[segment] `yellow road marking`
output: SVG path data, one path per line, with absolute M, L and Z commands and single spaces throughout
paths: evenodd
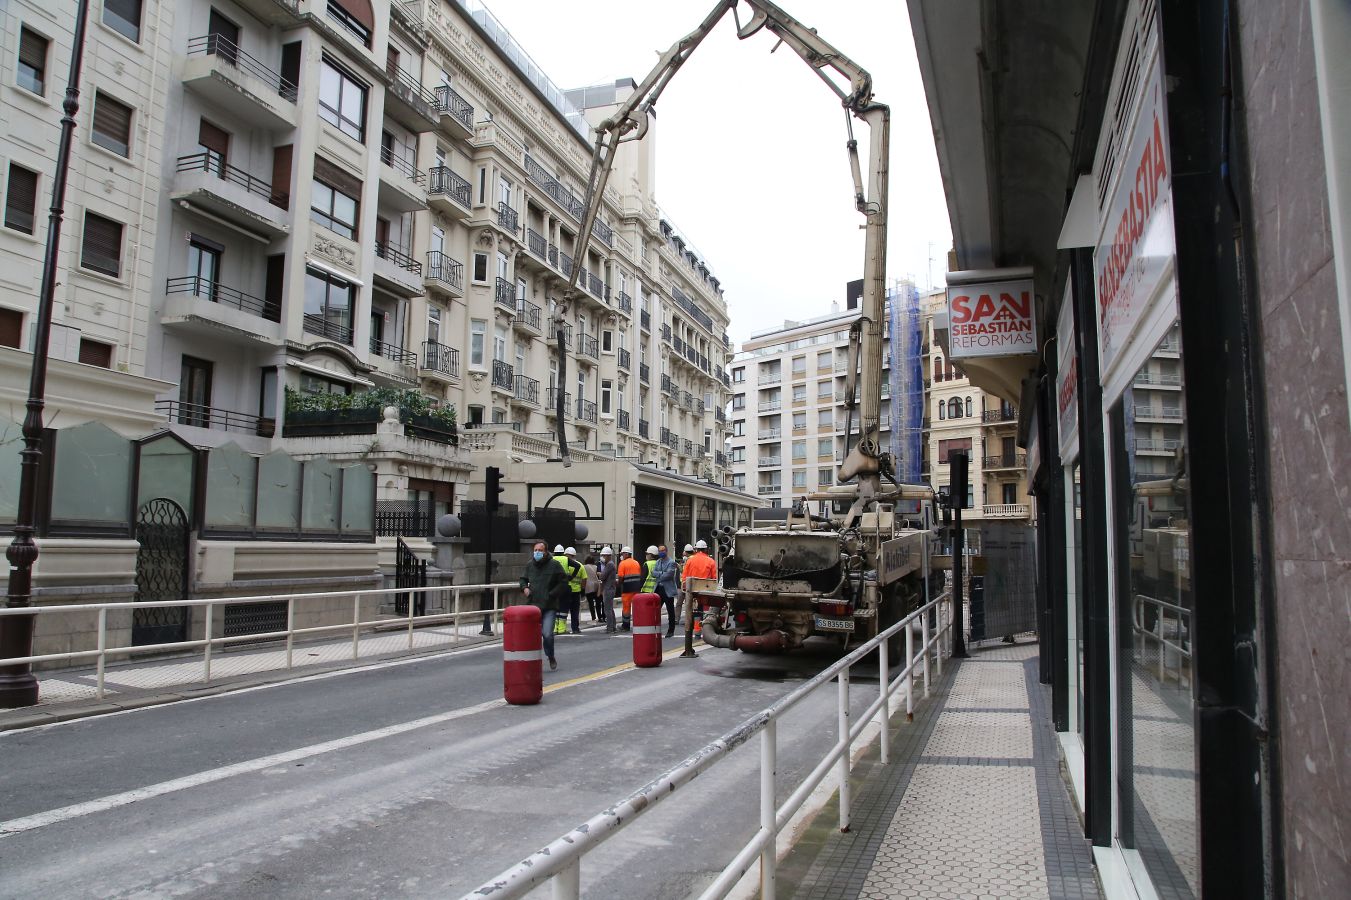
M 543 690 L 544 694 L 601 679 L 636 667 L 632 661 L 546 686 Z M 683 652 L 683 646 L 678 646 L 662 653 L 662 659 L 672 658 Z M 695 652 L 700 654 L 704 648 L 696 647 Z

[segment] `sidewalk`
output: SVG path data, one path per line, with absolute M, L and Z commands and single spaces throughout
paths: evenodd
M 882 767 L 875 747 L 854 769 L 854 778 L 869 785 L 855 794 L 851 833 L 839 834 L 835 807 L 823 811 L 779 866 L 780 884 L 796 886 L 785 894 L 793 900 L 888 900 L 892 898 L 1038 898 L 1088 900 L 1100 898 L 1090 851 L 1060 772 L 1057 744 L 1049 716 L 1049 689 L 1037 683 L 1036 644 L 996 645 L 972 650 L 971 658 L 949 667 L 911 723 L 894 724 L 891 765 Z

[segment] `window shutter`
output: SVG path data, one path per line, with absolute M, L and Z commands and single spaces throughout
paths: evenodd
M 78 361 L 84 364 L 98 366 L 104 368 L 111 368 L 112 345 L 86 339 L 80 339 Z
M 198 141 L 200 145 L 218 155 L 221 160 L 227 159 L 230 136 L 228 132 L 212 124 L 203 118 L 199 124 L 199 136 Z
M 321 157 L 316 156 L 314 160 L 314 178 L 320 181 L 356 200 L 360 199 L 362 191 L 362 185 L 360 180 L 331 162 Z
M 23 318 L 23 314 L 19 311 L 7 309 L 0 309 L 0 345 L 17 349 L 20 345 Z
M 272 174 L 272 192 L 271 203 L 283 209 L 289 209 L 289 194 L 292 172 L 293 144 L 275 147 Z
M 8 176 L 4 225 L 29 234 L 34 234 L 37 185 L 38 177 L 36 173 L 15 165 L 11 163 Z
M 19 62 L 39 72 L 44 72 L 46 67 L 46 59 L 48 43 L 46 39 L 26 28 L 22 28 L 19 49 Z
M 93 128 L 95 142 L 124 156 L 129 156 L 132 109 L 100 92 L 96 93 L 93 117 Z
M 120 256 L 122 232 L 122 225 L 113 221 L 92 213 L 87 213 L 85 219 L 81 265 L 86 268 L 105 273 L 116 277 L 120 275 Z
M 330 0 L 333 5 L 341 7 L 354 19 L 366 28 L 369 33 L 374 34 L 375 28 L 375 21 L 372 6 L 369 0 Z

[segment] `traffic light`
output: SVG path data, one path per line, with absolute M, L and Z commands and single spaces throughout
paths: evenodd
M 506 490 L 501 485 L 501 471 L 496 467 L 490 466 L 485 469 L 485 498 L 487 510 L 490 516 L 499 509 L 500 495 Z
M 949 491 L 949 499 L 951 506 L 954 510 L 964 508 L 968 494 L 968 470 L 969 456 L 964 452 L 952 452 L 949 457 L 951 487 Z

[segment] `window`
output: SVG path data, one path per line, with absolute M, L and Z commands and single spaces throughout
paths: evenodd
M 948 464 L 950 461 L 950 457 L 953 452 L 964 452 L 969 455 L 972 445 L 972 440 L 970 438 L 939 440 L 938 460 L 940 464 Z
M 818 390 L 817 395 L 818 400 L 831 398 L 833 391 L 832 381 L 824 380 L 817 383 Z
M 794 461 L 798 461 L 805 460 L 806 456 L 806 440 L 797 440 L 792 442 L 792 454 Z
M 356 285 L 317 269 L 307 268 L 303 327 L 308 333 L 321 335 L 350 345 L 352 341 L 352 328 Z
M 793 430 L 796 432 L 805 431 L 806 427 L 806 412 L 798 412 L 793 414 L 792 423 Z
M 965 400 L 965 417 L 972 417 L 973 407 L 972 398 L 968 396 Z
M 470 364 L 481 367 L 484 365 L 485 351 L 486 321 L 476 319 L 471 321 L 470 358 Z
M 732 437 L 741 437 L 745 435 L 744 427 L 745 423 L 744 420 L 738 420 L 733 422 L 732 429 Z
M 601 381 L 601 413 L 607 415 L 611 413 L 613 382 L 607 379 Z
M 601 338 L 601 351 L 608 353 L 613 352 L 613 332 L 607 329 L 602 331 Z
M 732 410 L 735 411 L 743 410 L 745 407 L 745 394 L 735 394 L 732 399 Z
M 948 419 L 956 419 L 962 417 L 962 406 L 959 398 L 954 397 L 949 399 L 947 403 L 948 409 Z
M 313 395 L 332 394 L 347 395 L 351 393 L 351 386 L 346 383 L 303 372 L 300 378 L 300 393 Z
M 818 441 L 818 456 L 833 456 L 834 452 L 834 438 L 820 438 Z
M 806 368 L 806 355 L 794 357 L 792 360 L 792 371 L 794 375 L 805 374 Z
M 528 292 L 528 285 L 525 279 L 518 279 L 517 283 L 516 298 L 519 309 L 526 300 Z
M 734 463 L 740 463 L 745 461 L 745 457 L 746 449 L 743 447 L 734 447 L 730 453 L 730 461 Z
M 311 210 L 311 220 L 346 238 L 355 239 L 357 230 L 359 202 L 357 198 L 316 178 L 312 187 Z
M 473 253 L 472 277 L 473 281 L 480 283 L 486 283 L 488 278 L 488 257 L 486 253 L 478 252 Z
M 820 468 L 818 471 L 818 486 L 831 486 L 834 482 L 834 470 L 830 468 Z
M 441 308 L 434 306 L 428 306 L 427 341 L 440 344 L 440 337 L 442 313 Z
M 132 108 L 113 99 L 100 91 L 96 91 L 93 111 L 92 130 L 92 142 L 123 157 L 130 157 L 131 126 Z
M 506 362 L 507 344 L 507 330 L 505 326 L 501 325 L 496 325 L 494 331 L 493 358 L 496 362 Z
M 20 34 L 17 74 L 17 85 L 39 96 L 45 95 L 45 79 L 49 42 L 46 38 L 22 26 Z
M 9 169 L 5 202 L 4 226 L 27 234 L 34 235 L 38 177 L 36 173 L 11 163 Z
M 321 59 L 319 102 L 319 113 L 322 118 L 356 140 L 364 143 L 364 135 L 367 88 L 326 58 Z
M 369 48 L 374 27 L 374 18 L 369 0 L 327 0 L 327 15 L 334 19 L 355 36 L 365 46 Z
M 0 346 L 19 348 L 21 341 L 23 318 L 23 313 L 16 310 L 6 309 L 0 309 Z
M 818 369 L 824 369 L 832 367 L 832 351 L 830 350 L 819 351 L 817 355 L 817 361 Z
M 946 414 L 947 404 L 940 400 L 938 404 L 938 419 L 941 421 L 946 419 Z
M 1017 494 L 1017 484 L 1010 482 L 1001 485 L 1002 499 L 1002 503 L 1008 505 L 1018 503 Z
M 829 409 L 819 411 L 818 424 L 818 428 L 822 430 L 830 430 L 833 426 L 833 411 Z
M 805 488 L 807 481 L 807 474 L 805 470 L 795 470 L 792 474 L 792 486 L 796 489 Z
M 733 369 L 731 382 L 740 384 L 745 382 L 745 367 L 738 367 Z
M 794 384 L 793 389 L 792 398 L 794 402 L 805 402 L 806 398 L 806 384 Z
M 110 369 L 112 360 L 112 345 L 105 343 L 84 338 L 80 339 L 78 358 L 79 363 Z
M 81 254 L 81 267 L 115 277 L 120 277 L 120 260 L 123 225 L 119 223 L 87 211 L 85 218 Z
M 477 171 L 478 176 L 477 181 L 477 192 L 478 200 L 477 205 L 481 206 L 486 204 L 486 179 L 487 171 L 486 167 L 479 167 Z
M 742 473 L 736 473 L 732 475 L 732 487 L 737 490 L 744 491 L 745 487 L 745 475 Z
M 142 12 L 142 0 L 104 0 L 103 16 L 102 20 L 104 24 L 133 41 L 139 42 Z

